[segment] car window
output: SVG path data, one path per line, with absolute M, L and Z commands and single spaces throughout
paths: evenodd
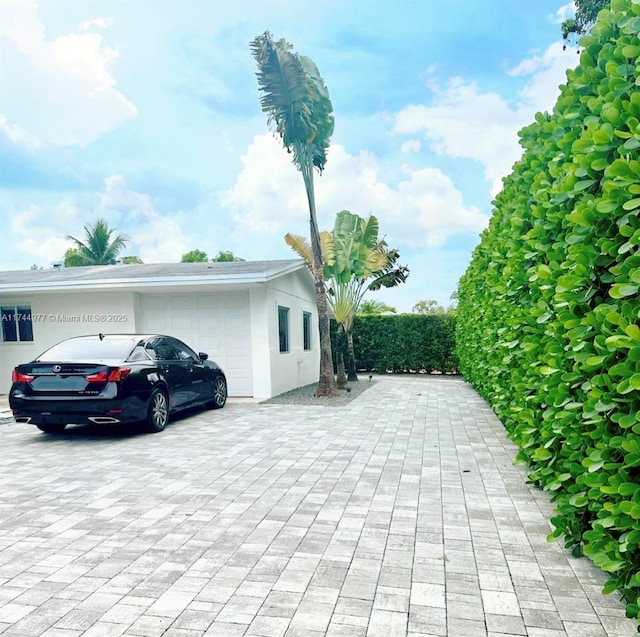
M 59 343 L 40 355 L 37 360 L 46 361 L 103 360 L 104 359 L 125 361 L 135 345 L 134 337 L 125 337 L 104 335 L 102 339 L 96 336 L 73 338 Z
M 149 360 L 149 355 L 142 344 L 138 344 L 134 349 L 128 358 L 128 361 L 134 361 Z
M 199 359 L 196 353 L 183 343 L 175 339 L 171 339 L 171 342 L 177 354 L 178 359 L 181 360 L 198 362 Z
M 148 345 L 147 350 L 150 346 L 153 353 L 153 358 L 157 360 L 173 360 L 177 359 L 177 354 L 174 347 L 168 339 L 164 338 L 152 340 Z

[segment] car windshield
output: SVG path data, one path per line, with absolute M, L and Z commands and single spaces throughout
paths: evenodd
M 112 338 L 106 337 L 102 340 L 96 338 L 77 338 L 61 342 L 46 351 L 38 357 L 37 361 L 82 361 L 125 360 L 138 340 L 138 338 L 127 337 L 123 338 Z

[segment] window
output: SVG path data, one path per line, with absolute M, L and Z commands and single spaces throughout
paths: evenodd
M 151 348 L 153 358 L 156 360 L 176 360 L 178 357 L 174 347 L 168 339 L 164 338 L 158 338 L 147 344 L 147 348 Z
M 178 359 L 184 361 L 199 362 L 199 359 L 195 352 L 179 341 L 175 339 L 171 339 L 171 343 L 175 348 Z
M 140 346 L 138 337 L 124 335 L 102 335 L 102 337 L 90 336 L 76 337 L 60 342 L 44 352 L 39 356 L 38 361 L 51 361 L 64 360 L 87 361 L 126 360 L 135 345 Z
M 14 342 L 33 341 L 31 306 L 3 306 L 0 308 L 2 327 L 2 341 L 7 342 Z
M 279 338 L 279 352 L 289 352 L 289 308 L 278 306 L 278 316 Z
M 312 315 L 308 312 L 303 312 L 303 347 L 305 351 L 311 350 L 311 319 Z

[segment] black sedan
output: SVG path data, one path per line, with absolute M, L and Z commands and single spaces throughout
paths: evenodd
M 9 400 L 16 422 L 29 423 L 48 433 L 62 432 L 68 424 L 88 424 L 107 425 L 121 423 L 145 422 L 148 431 L 157 432 L 164 430 L 171 413 L 199 404 L 215 409 L 224 407 L 227 397 L 227 382 L 223 370 L 204 353 L 197 354 L 179 339 L 163 335 L 99 334 L 72 338 L 58 343 L 31 362 L 20 365 L 13 370 Z

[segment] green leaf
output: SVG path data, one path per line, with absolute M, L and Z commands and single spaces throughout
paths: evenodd
M 616 201 L 608 200 L 601 200 L 596 206 L 596 210 L 601 213 L 606 214 L 610 213 L 617 209 L 618 205 Z
M 633 296 L 637 294 L 640 286 L 636 285 L 626 284 L 614 284 L 609 292 L 610 296 L 615 299 L 619 299 L 624 297 Z

